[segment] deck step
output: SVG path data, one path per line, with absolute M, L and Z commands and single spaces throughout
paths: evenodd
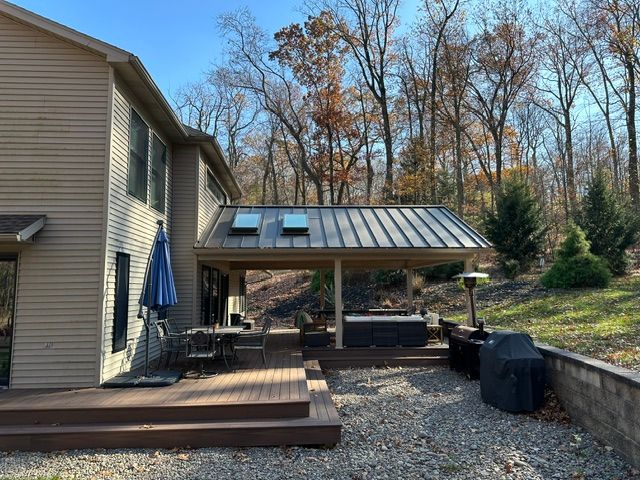
M 116 422 L 86 423 L 70 425 L 10 425 L 0 426 L 0 450 L 49 451 L 85 448 L 142 448 L 270 446 L 289 445 L 334 445 L 340 441 L 341 423 L 317 360 L 304 363 L 309 393 L 308 415 L 303 418 L 271 418 L 236 420 L 223 419 L 213 420 L 189 420 L 152 422 Z
M 425 347 L 387 347 L 353 348 L 336 349 L 330 348 L 303 348 L 303 356 L 305 360 L 318 360 L 323 368 L 375 367 L 380 366 L 420 366 L 443 365 L 448 363 L 448 345 L 441 346 L 436 345 Z
M 352 367 L 356 368 L 367 367 L 419 367 L 439 365 L 448 365 L 448 357 L 444 356 L 439 356 L 427 357 L 423 356 L 415 357 L 400 357 L 374 358 L 363 356 L 365 357 L 334 358 L 318 359 L 323 368 L 348 368 Z
M 145 404 L 138 406 L 116 407 L 100 406 L 81 408 L 46 408 L 2 409 L 0 417 L 0 426 L 21 425 L 70 425 L 92 423 L 119 423 L 138 422 L 151 423 L 156 422 L 179 421 L 238 420 L 276 418 L 303 418 L 308 416 L 310 403 L 308 397 L 299 400 L 242 402 L 235 404 L 210 404 L 154 405 Z

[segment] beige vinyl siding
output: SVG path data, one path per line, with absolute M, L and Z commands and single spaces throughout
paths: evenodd
M 201 151 L 199 159 L 199 182 L 198 215 L 198 237 L 200 237 L 207 226 L 220 203 L 207 188 L 207 181 L 208 159 Z
M 172 264 L 178 300 L 178 304 L 170 310 L 170 316 L 178 326 L 185 327 L 199 323 L 199 318 L 194 318 L 196 305 L 197 267 L 197 259 L 193 249 L 197 236 L 197 218 L 196 197 L 198 177 L 199 147 L 193 145 L 175 146 L 174 154 L 173 171 L 174 195 L 173 200 L 173 232 L 171 246 Z
M 113 121 L 111 131 L 111 159 L 105 281 L 106 296 L 102 353 L 103 357 L 102 380 L 110 378 L 124 371 L 142 366 L 144 361 L 145 333 L 143 320 L 137 318 L 139 297 L 143 286 L 145 270 L 157 227 L 156 221 L 160 219 L 164 221 L 167 232 L 171 240 L 172 183 L 171 179 L 173 151 L 170 144 L 163 132 L 156 128 L 149 115 L 136 102 L 125 86 L 117 78 L 113 94 Z M 165 214 L 158 212 L 149 205 L 128 194 L 127 180 L 128 176 L 130 111 L 132 106 L 167 147 L 167 181 Z M 117 252 L 130 254 L 129 317 L 127 333 L 127 347 L 123 351 L 112 353 L 115 294 L 115 269 Z M 150 333 L 151 343 L 151 359 L 159 354 L 156 333 L 152 328 Z M 151 181 L 149 172 L 148 189 Z
M 11 381 L 12 388 L 92 386 L 97 378 L 96 354 L 99 320 L 100 260 L 103 220 L 102 211 L 109 82 L 109 68 L 105 60 L 84 50 L 0 15 L 0 212 L 5 213 L 35 213 L 47 215 L 46 227 L 38 234 L 36 244 L 28 246 L 20 253 Z
M 194 243 L 199 239 L 210 222 L 217 208 L 220 204 L 207 187 L 207 173 L 211 160 L 200 150 L 199 154 L 198 169 L 198 196 L 196 205 L 198 217 L 198 222 L 197 237 Z M 196 300 L 195 305 L 194 314 L 198 320 L 200 320 L 201 310 L 202 285 L 201 270 L 201 264 L 198 264 L 196 275 L 196 287 L 195 296 Z

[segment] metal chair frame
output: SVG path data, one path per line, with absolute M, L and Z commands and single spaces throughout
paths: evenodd
M 260 350 L 262 355 L 263 365 L 267 367 L 266 354 L 266 346 L 267 338 L 272 326 L 272 319 L 268 317 L 265 318 L 263 327 L 260 332 L 240 333 L 236 341 L 233 346 L 232 366 L 236 358 L 238 350 Z

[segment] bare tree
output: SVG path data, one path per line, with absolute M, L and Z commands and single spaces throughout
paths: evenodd
M 309 7 L 327 13 L 335 30 L 349 47 L 353 58 L 364 81 L 380 108 L 383 131 L 383 140 L 385 147 L 385 179 L 383 195 L 386 199 L 391 199 L 393 195 L 394 142 L 392 132 L 390 107 L 391 103 L 390 80 L 393 57 L 392 47 L 394 31 L 399 21 L 397 16 L 399 0 L 310 0 Z
M 266 35 L 255 23 L 254 19 L 246 9 L 219 17 L 219 26 L 228 39 L 230 48 L 236 53 L 231 61 L 234 71 L 234 85 L 246 91 L 253 93 L 263 109 L 279 120 L 294 141 L 298 150 L 300 166 L 316 188 L 317 200 L 319 204 L 324 204 L 324 195 L 321 172 L 311 163 L 307 138 L 308 128 L 308 117 L 304 104 L 303 95 L 300 89 L 279 66 L 270 63 L 268 56 L 270 52 Z
M 495 164 L 495 183 L 492 177 L 488 179 L 492 186 L 499 186 L 502 178 L 503 162 L 503 144 L 509 111 L 525 87 L 529 84 L 536 71 L 538 35 L 528 33 L 526 25 L 530 20 L 523 1 L 512 4 L 498 3 L 481 13 L 480 31 L 473 39 L 471 79 L 470 85 L 472 101 L 469 102 L 468 107 L 491 135 L 493 142 L 493 160 Z
M 431 202 L 435 203 L 437 200 L 437 188 L 435 163 L 436 159 L 436 102 L 438 63 L 441 44 L 445 36 L 448 25 L 454 16 L 460 4 L 460 0 L 442 0 L 436 1 L 426 0 L 424 3 L 424 9 L 428 20 L 427 27 L 428 33 L 432 35 L 434 39 L 434 43 L 431 52 L 431 72 L 429 98 L 429 120 L 430 124 L 428 156 L 428 165 L 427 165 Z
M 576 206 L 576 191 L 574 149 L 573 140 L 574 125 L 573 112 L 579 91 L 587 72 L 588 66 L 585 48 L 579 43 L 571 42 L 570 25 L 563 21 L 558 10 L 553 9 L 547 14 L 547 18 L 543 21 L 542 26 L 546 38 L 541 45 L 544 52 L 541 56 L 541 71 L 537 88 L 545 96 L 533 99 L 539 107 L 548 112 L 560 125 L 564 133 L 564 148 L 566 172 L 566 181 L 568 204 L 567 212 L 573 212 Z
M 463 218 L 465 201 L 464 192 L 464 185 L 465 163 L 462 143 L 463 131 L 466 127 L 465 108 L 469 87 L 471 59 L 470 54 L 470 43 L 462 25 L 458 25 L 454 32 L 443 39 L 442 61 L 439 87 L 441 94 L 441 109 L 447 125 L 452 126 L 454 133 L 454 144 L 455 160 L 454 165 L 456 189 L 456 205 L 458 214 Z

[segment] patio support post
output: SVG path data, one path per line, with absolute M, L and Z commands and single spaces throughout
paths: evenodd
M 342 274 L 341 259 L 335 259 L 334 266 L 334 282 L 335 298 L 334 302 L 335 310 L 336 334 L 336 349 L 343 349 L 343 330 L 342 307 Z
M 466 301 L 467 313 L 467 326 L 473 327 L 473 310 L 474 308 L 472 304 L 474 300 L 471 292 L 468 288 L 464 288 Z M 474 271 L 473 264 L 473 257 L 467 257 L 464 262 L 464 273 L 470 273 Z
M 406 268 L 407 294 L 407 313 L 412 314 L 414 309 L 413 307 L 414 303 L 413 288 L 413 275 L 414 273 L 412 268 Z
M 320 284 L 319 299 L 320 309 L 323 310 L 325 309 L 325 298 L 326 284 L 325 271 L 324 269 L 320 269 Z

